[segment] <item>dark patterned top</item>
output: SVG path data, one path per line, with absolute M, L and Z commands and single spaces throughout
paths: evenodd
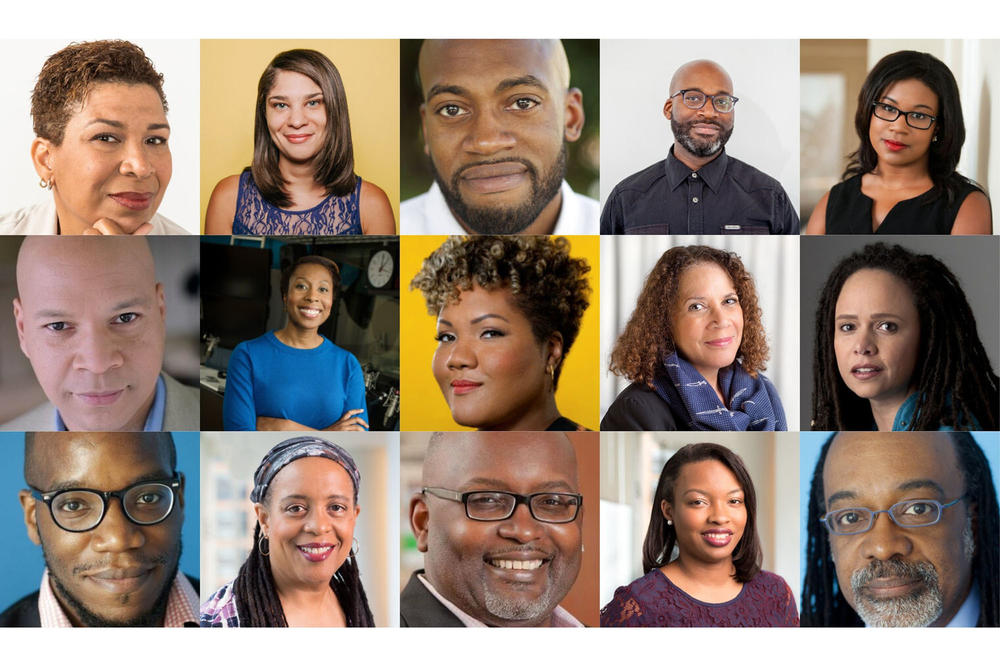
M 950 234 L 959 210 L 966 197 L 979 189 L 970 183 L 964 184 L 953 201 L 949 203 L 946 196 L 934 197 L 932 190 L 913 198 L 897 202 L 876 229 L 872 232 L 872 212 L 873 200 L 861 191 L 862 175 L 858 174 L 834 186 L 830 191 L 826 212 L 826 234 Z
M 330 195 L 319 204 L 309 209 L 292 211 L 282 209 L 265 200 L 252 178 L 251 172 L 248 167 L 240 175 L 237 201 L 232 233 L 236 235 L 337 235 L 362 234 L 360 214 L 360 193 L 363 180 L 357 175 L 354 191 L 344 196 Z
M 799 620 L 794 597 L 786 582 L 778 575 L 763 570 L 743 587 L 735 599 L 722 603 L 706 603 L 693 598 L 675 585 L 657 568 L 637 580 L 617 589 L 613 599 L 601 612 L 600 625 L 606 627 L 798 627 Z

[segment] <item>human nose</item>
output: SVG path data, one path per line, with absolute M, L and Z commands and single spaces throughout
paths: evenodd
M 709 521 L 715 524 L 725 524 L 731 521 L 730 513 L 731 507 L 727 500 L 721 500 L 710 504 Z
M 288 115 L 288 123 L 291 127 L 300 128 L 308 122 L 304 107 L 300 105 L 295 105 L 290 107 Z
M 325 534 L 330 532 L 332 528 L 332 522 L 330 517 L 321 511 L 315 511 L 311 513 L 304 530 L 313 534 Z
M 473 345 L 464 341 L 462 338 L 457 338 L 450 346 L 447 361 L 448 369 L 457 369 L 473 367 L 477 366 L 477 359 Z
M 855 353 L 863 356 L 874 355 L 877 351 L 877 347 L 874 340 L 869 332 L 863 330 L 857 337 L 855 341 Z
M 873 524 L 869 531 L 859 535 L 862 540 L 861 553 L 867 559 L 889 560 L 895 557 L 901 557 L 910 556 L 912 549 L 912 543 L 906 532 L 906 528 L 901 528 L 893 522 L 887 512 L 880 512 L 872 516 Z
M 145 538 L 140 527 L 128 519 L 119 498 L 111 496 L 108 500 L 105 514 L 101 522 L 94 530 L 93 549 L 98 552 L 120 552 L 138 548 L 145 544 Z
M 128 175 L 143 179 L 147 178 L 155 173 L 155 168 L 147 152 L 147 146 L 142 142 L 133 142 L 126 143 L 126 151 L 123 157 L 120 167 L 120 173 L 123 175 Z
M 500 522 L 498 532 L 501 537 L 514 540 L 524 544 L 539 539 L 544 531 L 544 526 L 531 515 L 528 504 L 524 503 L 517 506 L 511 516 Z
M 74 369 L 83 370 L 96 374 L 102 374 L 110 370 L 121 366 L 124 360 L 115 337 L 111 332 L 99 328 L 92 330 L 82 330 L 81 335 L 74 359 Z
M 469 125 L 469 132 L 464 143 L 465 150 L 471 153 L 488 155 L 513 148 L 516 142 L 514 135 L 508 130 L 503 115 L 503 111 L 483 112 L 477 114 Z

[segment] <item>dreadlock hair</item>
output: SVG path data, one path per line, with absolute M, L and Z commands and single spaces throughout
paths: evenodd
M 977 626 L 1000 627 L 1000 578 L 996 575 L 1000 567 L 1000 546 L 996 537 L 1000 532 L 1000 510 L 989 464 L 982 450 L 968 432 L 949 432 L 963 479 L 969 510 L 974 516 L 976 546 L 971 565 L 972 578 L 979 586 L 981 604 Z M 802 590 L 800 626 L 849 627 L 863 626 L 863 622 L 850 606 L 839 587 L 827 532 L 819 520 L 826 512 L 825 491 L 823 483 L 823 471 L 830 447 L 838 433 L 831 433 L 821 450 L 812 478 L 808 504 L 806 558 L 806 568 Z
M 814 353 L 812 430 L 870 430 L 874 419 L 869 400 L 859 397 L 847 387 L 839 371 L 834 347 L 836 304 L 845 281 L 860 269 L 873 269 L 885 271 L 905 282 L 920 318 L 920 335 L 916 367 L 910 384 L 916 387 L 917 402 L 914 417 L 908 427 L 912 430 L 938 430 L 942 425 L 957 430 L 997 430 L 1000 383 L 978 334 L 975 317 L 957 278 L 941 261 L 931 255 L 915 254 L 900 245 L 871 244 L 841 260 L 834 268 L 820 294 L 816 315 L 815 349 Z
M 724 446 L 713 443 L 687 444 L 680 449 L 664 464 L 654 497 L 649 524 L 643 546 L 643 570 L 644 574 L 669 563 L 677 540 L 675 528 L 668 524 L 661 508 L 663 500 L 676 507 L 675 486 L 681 470 L 687 464 L 710 460 L 718 461 L 730 470 L 738 481 L 743 492 L 747 518 L 742 537 L 732 554 L 735 571 L 734 579 L 742 583 L 750 582 L 761 570 L 762 554 L 759 536 L 756 527 L 756 495 L 752 480 L 740 456 Z
M 234 590 L 240 626 L 253 627 L 288 627 L 287 621 L 274 582 L 269 558 L 260 552 L 261 529 L 259 523 L 255 527 L 251 552 L 241 568 L 234 582 Z M 345 615 L 347 627 L 375 627 L 374 619 L 360 577 L 356 556 L 352 553 L 331 578 L 330 585 Z

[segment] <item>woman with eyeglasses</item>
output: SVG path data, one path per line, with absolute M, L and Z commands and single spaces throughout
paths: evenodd
M 696 627 L 798 626 L 799 622 L 794 596 L 781 576 L 761 570 L 761 546 L 756 524 L 756 496 L 753 483 L 742 459 L 729 449 L 711 442 L 685 445 L 666 461 L 658 481 L 642 553 L 644 576 L 616 590 L 612 601 L 601 610 L 601 627 L 647 626 Z
M 254 475 L 250 498 L 256 518 L 251 550 L 235 579 L 218 590 L 201 607 L 200 625 L 204 627 L 372 627 L 375 623 L 360 577 L 354 543 L 355 526 L 359 512 L 360 473 L 351 455 L 342 447 L 317 437 L 302 436 L 280 442 L 265 455 Z
M 966 135 L 958 87 L 953 75 L 946 65 L 930 54 L 902 50 L 883 57 L 867 76 L 859 95 L 854 124 L 860 140 L 859 148 L 852 154 L 842 181 L 821 198 L 810 218 L 806 234 L 988 234 L 992 232 L 991 204 L 979 185 L 955 171 Z

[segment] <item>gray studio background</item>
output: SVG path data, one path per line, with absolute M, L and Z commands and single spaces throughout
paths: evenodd
M 989 356 L 993 370 L 997 371 L 1000 354 L 1000 309 L 997 294 L 1000 277 L 998 262 L 1000 255 L 1000 237 L 973 237 L 931 236 L 921 237 L 891 236 L 880 240 L 893 244 L 898 244 L 911 251 L 923 254 L 931 254 L 943 262 L 957 277 L 974 312 L 979 336 Z M 820 290 L 837 262 L 875 240 L 866 236 L 829 236 L 819 237 L 801 236 L 801 309 L 802 317 L 801 374 L 800 383 L 803 397 L 800 416 L 804 429 L 808 429 L 811 417 L 813 385 L 813 360 L 816 334 L 815 327 L 816 306 Z

